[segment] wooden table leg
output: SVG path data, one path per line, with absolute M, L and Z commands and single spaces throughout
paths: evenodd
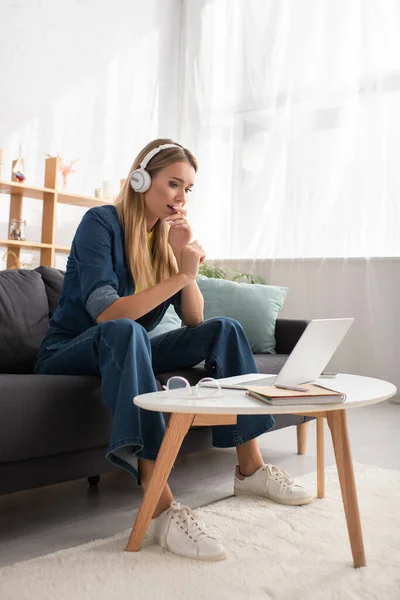
M 341 489 L 348 530 L 355 569 L 366 565 L 366 561 L 359 510 L 351 453 L 347 424 L 346 410 L 336 410 L 326 412 L 328 424 L 330 428 Z
M 303 423 L 297 424 L 296 428 L 297 432 L 297 453 L 303 456 L 306 452 L 308 432 L 310 421 L 307 421 Z
M 195 417 L 195 414 L 172 413 L 160 449 L 155 465 L 155 468 L 143 499 L 132 530 L 126 549 L 126 551 L 137 552 L 139 548 L 151 519 L 162 492 L 166 484 L 174 462 L 176 458 L 182 443 Z
M 325 419 L 317 416 L 316 421 L 317 452 L 317 498 L 321 499 L 325 497 L 325 463 L 324 456 L 325 452 L 324 443 L 324 433 Z

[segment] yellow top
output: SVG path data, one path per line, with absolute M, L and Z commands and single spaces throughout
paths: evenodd
M 147 233 L 148 243 L 148 247 L 150 255 L 152 254 L 152 249 L 154 238 L 154 228 L 152 231 L 148 232 Z M 137 293 L 140 291 L 144 291 L 145 288 L 141 290 L 136 287 L 135 289 L 135 293 Z
M 148 241 L 149 249 L 150 251 L 152 246 L 154 238 L 154 229 L 149 232 L 147 232 Z

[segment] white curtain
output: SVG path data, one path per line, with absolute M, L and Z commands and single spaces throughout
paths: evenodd
M 204 241 L 210 256 L 231 258 L 382 257 L 399 255 L 400 188 L 400 3 L 396 0 L 203 0 L 183 0 L 184 55 L 182 60 L 181 115 L 179 138 L 196 152 L 200 161 L 199 183 L 190 208 L 198 236 Z
M 138 150 L 154 136 L 173 136 L 193 150 L 199 158 L 200 168 L 196 191 L 191 200 L 190 215 L 210 257 L 247 258 L 352 257 L 399 256 L 400 184 L 400 0 L 162 0 L 149 0 L 145 5 L 139 0 L 118 0 L 104 5 L 93 0 L 71 0 L 62 18 L 56 16 L 64 0 L 44 0 L 34 9 L 21 0 L 4 0 L 0 25 L 0 104 L 0 145 L 3 149 L 3 178 L 9 178 L 12 159 L 17 157 L 21 143 L 29 182 L 42 185 L 45 153 L 60 153 L 65 159 L 81 158 L 69 183 L 71 190 L 92 195 L 103 180 L 112 180 L 116 192 Z M 75 221 L 64 206 L 60 209 L 59 244 L 68 245 Z M 29 216 L 30 236 L 40 234 L 40 215 L 34 202 Z M 0 235 L 6 236 L 7 209 L 2 201 L 0 209 Z M 67 217 L 72 227 L 63 227 Z

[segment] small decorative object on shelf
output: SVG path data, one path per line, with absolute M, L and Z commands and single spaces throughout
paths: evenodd
M 101 189 L 99 188 L 95 188 L 94 193 L 95 198 L 96 198 L 100 199 L 101 197 Z
M 21 241 L 26 241 L 26 220 L 16 218 L 12 218 L 10 224 L 9 239 Z
M 75 159 L 71 161 L 68 162 L 63 159 L 58 155 L 57 155 L 59 159 L 59 172 L 61 173 L 63 184 L 63 189 L 66 190 L 68 181 L 68 177 L 71 173 L 75 173 L 77 171 L 76 170 L 73 165 L 81 159 Z
M 112 181 L 110 180 L 106 180 L 102 182 L 102 198 L 106 201 L 108 201 L 112 199 Z
M 13 251 L 9 250 L 3 255 L 2 260 L 4 261 L 7 257 L 12 256 L 14 260 L 15 264 L 15 265 L 11 266 L 7 266 L 8 269 L 19 269 L 30 266 L 30 261 L 26 260 L 21 261 L 18 257 Z
M 21 183 L 25 181 L 26 177 L 24 173 L 24 163 L 23 159 L 21 155 L 21 147 L 20 145 L 19 157 L 14 166 L 12 172 L 18 182 Z

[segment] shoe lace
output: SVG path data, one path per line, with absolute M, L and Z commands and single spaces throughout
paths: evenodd
M 188 507 L 180 504 L 180 503 L 173 501 L 170 506 L 172 515 L 171 517 L 189 538 L 197 542 L 206 537 L 208 537 L 204 530 L 204 526 L 196 517 L 195 513 Z
M 266 464 L 263 469 L 268 472 L 273 479 L 285 487 L 289 488 L 294 484 L 294 480 L 287 472 L 280 468 L 274 465 Z

